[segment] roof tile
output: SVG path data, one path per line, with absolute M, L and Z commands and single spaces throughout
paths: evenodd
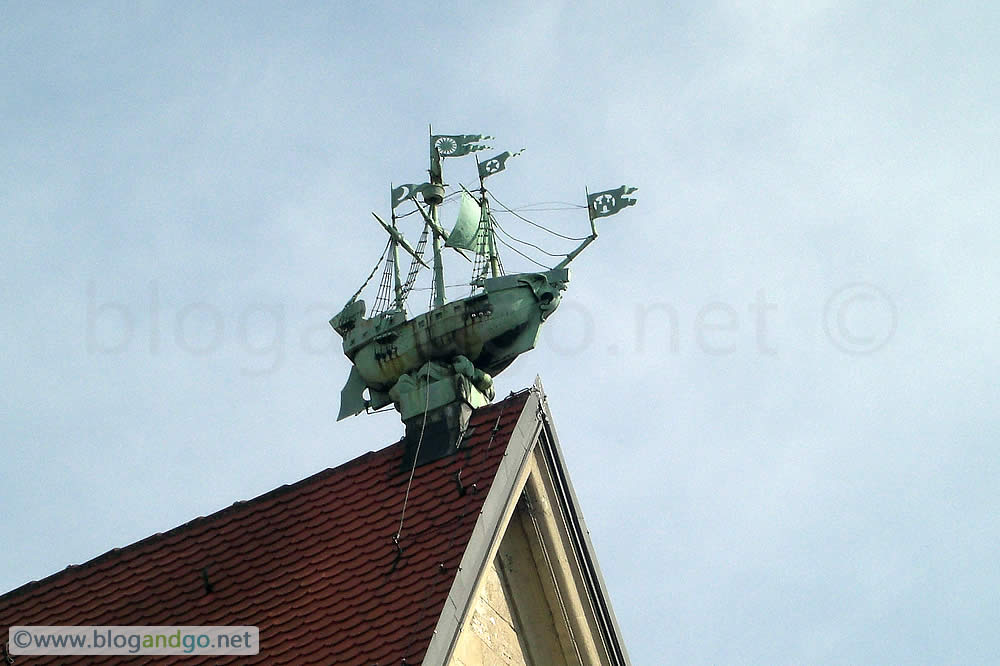
M 403 453 L 402 441 L 246 502 L 238 502 L 218 512 L 103 555 L 0 596 L 0 624 L 73 625 L 127 624 L 136 625 L 253 625 L 261 627 L 261 653 L 255 657 L 138 658 L 131 663 L 303 663 L 410 664 L 420 663 L 512 432 L 528 397 L 525 391 L 474 412 L 467 437 L 458 453 L 415 469 L 398 551 L 392 540 L 398 527 L 409 475 L 399 471 Z M 117 663 L 120 657 L 34 657 L 31 663 Z M 214 591 L 205 593 L 201 570 L 206 569 Z

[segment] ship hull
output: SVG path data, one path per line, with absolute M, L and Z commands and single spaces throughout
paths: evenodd
M 506 367 L 520 354 L 535 347 L 542 322 L 556 308 L 569 277 L 567 269 L 537 273 L 517 274 L 486 280 L 484 293 L 451 302 L 406 321 L 395 321 L 391 318 L 367 320 L 344 337 L 344 350 L 368 388 L 383 393 L 387 393 L 403 374 L 414 373 L 429 361 L 450 362 L 458 356 L 465 356 L 480 370 L 494 376 Z

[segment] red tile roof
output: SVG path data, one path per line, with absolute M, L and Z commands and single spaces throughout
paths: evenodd
M 468 438 L 458 453 L 416 469 L 407 505 L 399 552 L 391 541 L 398 527 L 409 474 L 401 471 L 402 442 L 204 517 L 26 585 L 0 597 L 0 624 L 4 641 L 10 625 L 250 625 L 260 627 L 261 653 L 254 657 L 131 657 L 130 664 L 182 660 L 183 664 L 220 663 L 319 664 L 417 664 L 422 659 L 487 494 L 528 395 L 526 391 L 473 412 Z M 120 663 L 121 657 L 20 657 L 14 663 Z M 201 575 L 204 568 L 214 590 L 207 592 Z

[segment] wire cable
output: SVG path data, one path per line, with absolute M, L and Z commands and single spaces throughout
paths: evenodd
M 505 241 L 500 236 L 495 236 L 496 240 L 504 245 L 509 249 L 538 266 L 547 270 L 552 270 L 551 267 L 545 265 L 533 259 Z
M 445 285 L 445 289 L 450 288 L 467 287 L 470 285 L 467 283 L 460 283 L 456 284 L 451 284 Z M 432 286 L 430 287 L 413 287 L 411 291 L 427 291 L 435 288 Z
M 515 210 L 522 212 L 527 211 L 569 210 L 578 209 L 584 209 L 588 206 L 559 201 L 551 202 L 538 202 L 517 207 Z
M 398 545 L 401 535 L 407 502 L 414 476 L 427 420 L 427 416 L 429 409 L 429 384 L 430 364 L 427 364 L 425 375 L 425 397 L 426 395 L 425 408 L 420 433 L 414 455 L 413 466 L 409 478 L 404 496 L 404 500 L 401 512 L 400 523 L 396 534 L 393 538 L 394 543 Z
M 561 234 L 539 224 L 521 215 L 496 198 L 492 191 L 486 190 L 497 203 L 507 211 L 522 220 L 551 234 L 564 239 L 574 241 L 582 241 L 587 239 L 589 237 L 572 237 Z
M 392 240 L 390 238 L 385 247 L 382 253 L 368 277 L 365 281 L 349 300 L 348 304 L 352 303 L 365 288 L 374 276 L 386 255 L 391 245 Z
M 494 219 L 493 222 L 495 227 L 501 231 L 507 237 L 514 241 L 531 247 L 549 256 L 557 258 L 568 256 L 566 253 L 559 254 L 550 252 L 534 244 L 515 237 L 507 231 Z

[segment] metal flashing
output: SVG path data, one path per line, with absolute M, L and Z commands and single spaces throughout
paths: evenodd
M 462 626 L 481 578 L 498 546 L 503 534 L 503 529 L 513 511 L 527 472 L 527 464 L 543 424 L 537 417 L 540 400 L 539 392 L 533 389 L 526 402 L 509 440 L 504 459 L 501 463 L 466 548 L 424 658 L 425 664 L 445 664 L 454 649 Z
M 553 419 L 539 379 L 535 379 L 540 394 L 541 412 L 544 416 L 544 427 L 545 435 L 542 448 L 560 492 L 559 505 L 566 513 L 567 523 L 572 529 L 573 546 L 584 565 L 583 572 L 586 576 L 587 591 L 599 613 L 599 620 L 602 636 L 608 649 L 613 652 L 616 663 L 631 665 L 624 643 L 619 625 L 613 610 L 596 554 L 573 486 L 563 461 L 563 455 L 553 423 Z
M 517 505 L 529 484 L 529 475 L 538 475 L 530 484 L 536 488 L 547 481 L 551 488 L 545 492 L 555 503 L 564 527 L 551 537 L 563 540 L 579 566 L 573 567 L 574 586 L 589 602 L 588 623 L 597 628 L 595 639 L 600 641 L 611 664 L 629 666 L 629 660 L 577 499 L 565 467 L 540 379 L 537 378 L 511 436 L 505 459 L 501 464 L 465 552 L 425 656 L 425 664 L 447 664 L 457 646 L 462 629 L 474 603 L 476 592 L 490 563 L 495 556 Z M 546 470 L 533 471 L 539 458 Z

